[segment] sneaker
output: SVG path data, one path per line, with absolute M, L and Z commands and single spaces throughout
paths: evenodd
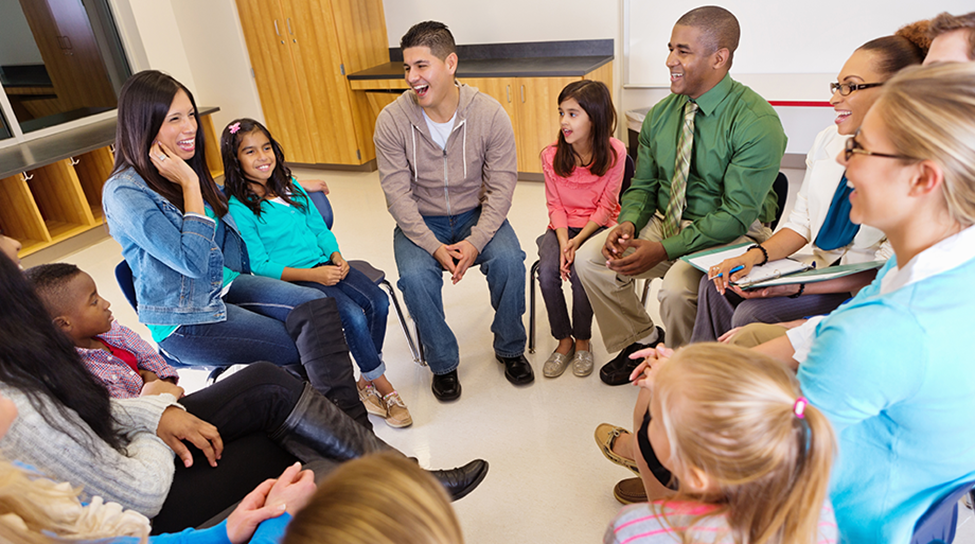
M 552 354 L 545 362 L 543 368 L 543 375 L 547 378 L 555 378 L 561 376 L 569 366 L 569 362 L 573 355 L 573 351 L 571 349 L 569 353 L 564 355 L 555 351 Z
M 591 352 L 586 350 L 579 350 L 581 351 L 576 351 L 571 363 L 574 375 L 580 377 L 586 377 L 592 373 L 594 366 L 594 360 Z
M 378 392 L 373 385 L 369 384 L 362 388 L 357 387 L 360 400 L 364 405 L 368 413 L 376 415 L 385 418 L 387 417 L 387 411 L 386 406 Z
M 394 391 L 382 397 L 382 401 L 386 408 L 386 413 L 385 420 L 388 425 L 395 428 L 402 428 L 412 425 L 413 422 L 409 411 L 396 391 Z

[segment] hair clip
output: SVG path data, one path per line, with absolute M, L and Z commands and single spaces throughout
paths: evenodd
M 229 130 L 231 134 L 236 134 L 240 129 L 240 122 L 236 122 L 229 126 Z
M 805 408 L 808 404 L 808 400 L 803 397 L 798 397 L 795 401 L 793 407 L 793 411 L 797 418 L 804 419 L 804 412 Z

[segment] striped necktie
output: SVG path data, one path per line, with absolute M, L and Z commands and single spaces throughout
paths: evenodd
M 670 200 L 667 207 L 662 226 L 664 238 L 668 238 L 674 236 L 680 232 L 681 219 L 686 202 L 686 187 L 692 149 L 695 118 L 698 107 L 696 103 L 689 100 L 685 105 L 683 127 L 678 144 L 678 152 L 676 160 L 674 177 L 670 189 Z

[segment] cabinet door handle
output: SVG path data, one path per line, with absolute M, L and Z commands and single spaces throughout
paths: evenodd
M 275 29 L 276 35 L 280 37 L 281 36 L 279 31 L 278 24 L 277 20 L 273 20 L 273 24 Z
M 30 175 L 25 171 L 23 172 L 22 173 L 22 179 L 24 182 L 28 182 L 34 178 L 34 175 Z
M 80 163 L 80 159 L 76 159 L 73 157 L 69 157 L 70 162 L 71 166 L 74 166 Z
M 510 89 L 510 85 L 507 85 L 506 88 L 506 94 L 508 103 L 511 103 Z
M 523 85 L 521 85 L 521 99 L 522 103 L 525 103 L 525 86 Z
M 294 34 L 292 29 L 291 26 L 291 19 L 290 17 L 286 19 L 287 29 L 288 27 L 289 34 L 293 35 Z

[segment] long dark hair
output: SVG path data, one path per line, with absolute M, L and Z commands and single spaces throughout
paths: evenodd
M 182 189 L 162 176 L 148 158 L 150 149 L 162 125 L 176 94 L 181 90 L 186 93 L 193 107 L 193 114 L 197 122 L 194 156 L 187 162 L 199 178 L 202 196 L 219 218 L 228 212 L 226 200 L 217 187 L 206 164 L 204 131 L 199 119 L 198 109 L 192 93 L 182 84 L 167 74 L 153 70 L 147 70 L 138 73 L 129 78 L 121 89 L 118 102 L 118 121 L 116 134 L 114 174 L 132 167 L 151 189 L 157 192 L 181 210 L 185 212 Z
M 281 146 L 271 135 L 267 128 L 258 121 L 248 118 L 241 118 L 233 121 L 224 129 L 221 138 L 221 153 L 224 167 L 225 189 L 228 195 L 235 197 L 249 208 L 256 216 L 260 217 L 263 196 L 256 193 L 251 187 L 252 182 L 247 179 L 238 160 L 238 152 L 241 142 L 245 136 L 256 131 L 262 132 L 269 139 L 275 158 L 275 166 L 270 177 L 265 184 L 267 193 L 272 193 L 288 203 L 304 211 L 307 204 L 305 196 L 292 185 L 292 173 L 284 161 L 284 154 Z
M 95 434 L 115 449 L 122 452 L 123 440 L 117 429 L 117 422 L 111 413 L 109 393 L 86 369 L 69 338 L 55 327 L 43 305 L 18 267 L 6 255 L 0 254 L 0 300 L 4 301 L 0 309 L 0 381 L 23 392 L 49 425 L 72 436 L 77 436 L 66 428 L 72 420 L 69 410 L 76 412 Z M 58 415 L 50 412 L 51 403 L 57 408 Z M 53 402 L 44 404 L 45 397 Z
M 575 99 L 588 116 L 592 125 L 590 135 L 592 158 L 589 168 L 593 175 L 602 176 L 615 164 L 618 159 L 609 139 L 616 130 L 616 113 L 609 90 L 603 82 L 590 80 L 582 80 L 568 84 L 561 92 L 558 98 L 559 106 L 567 99 Z M 560 130 L 557 143 L 553 166 L 556 174 L 562 177 L 569 177 L 576 166 L 576 155 L 571 145 L 566 142 L 564 135 Z

